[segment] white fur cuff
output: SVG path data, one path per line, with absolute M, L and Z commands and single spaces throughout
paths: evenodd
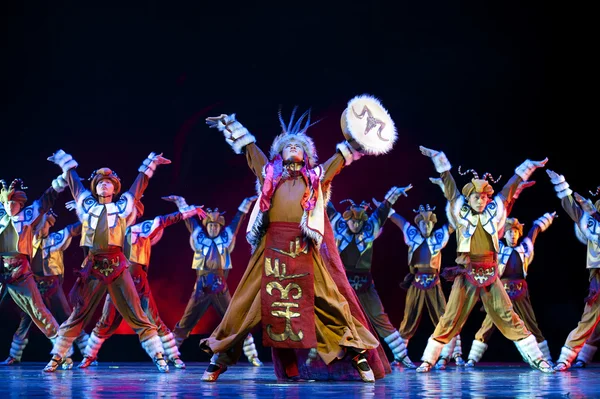
M 399 197 L 401 192 L 399 188 L 397 187 L 392 187 L 388 192 L 384 198 L 384 200 L 388 201 L 392 206 L 396 202 Z
M 197 214 L 196 207 L 194 206 L 186 206 L 184 207 L 179 209 L 180 213 L 181 213 L 184 220 L 185 220 L 196 215 Z
M 337 144 L 336 149 L 340 152 L 343 157 L 345 161 L 345 166 L 349 165 L 353 162 L 361 158 L 363 154 L 354 149 L 347 141 Z
M 552 224 L 553 220 L 552 216 L 548 213 L 545 213 L 545 214 L 536 220 L 535 219 L 534 224 L 539 226 L 540 230 L 543 232 Z
M 150 338 L 146 340 L 141 343 L 143 348 L 152 359 L 156 358 L 158 354 L 164 353 L 164 351 L 161 340 L 158 336 L 159 335 L 155 335 Z
M 563 363 L 569 367 L 570 367 L 573 362 L 576 358 L 578 354 L 578 353 L 568 347 L 564 346 L 561 348 L 561 352 L 558 361 L 557 359 L 557 363 Z
M 240 205 L 238 208 L 239 211 L 245 214 L 247 214 L 249 211 L 251 207 L 252 203 L 253 202 L 246 199 L 244 199 L 244 200 Z
M 515 174 L 517 174 L 524 181 L 528 181 L 528 180 L 533 172 L 535 171 L 536 167 L 532 162 L 531 160 L 526 160 L 520 165 L 515 169 Z
M 568 187 L 570 187 L 568 183 L 563 181 L 564 182 L 555 185 L 554 188 L 557 193 L 558 198 L 561 199 L 566 197 L 572 194 L 572 190 Z
M 153 176 L 155 170 L 157 165 L 155 161 L 152 158 L 148 157 L 143 161 L 142 165 L 138 168 L 138 172 L 143 173 L 150 178 Z
M 62 175 L 62 174 L 52 181 L 52 187 L 56 192 L 61 193 L 68 185 L 67 181 L 65 179 Z
M 444 346 L 444 344 L 437 341 L 430 337 L 421 359 L 423 361 L 425 361 L 432 365 L 436 364 L 437 361 Z
M 442 173 L 451 170 L 451 165 L 445 154 L 443 152 L 439 152 L 431 158 L 434 164 L 436 171 L 441 174 Z
M 488 345 L 478 340 L 474 340 L 472 344 L 470 352 L 469 351 L 468 359 L 477 362 L 479 362 L 484 354 L 488 347 Z

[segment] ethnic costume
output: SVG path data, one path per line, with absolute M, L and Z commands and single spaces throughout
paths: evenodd
M 143 347 L 161 372 L 168 372 L 168 366 L 162 356 L 164 350 L 156 326 L 151 323 L 143 309 L 133 280 L 128 268 L 129 262 L 123 252 L 126 229 L 136 221 L 135 203 L 140 200 L 157 165 L 168 162 L 160 155 L 150 154 L 140 167 L 138 176 L 130 189 L 119 196 L 118 200 L 112 201 L 120 191 L 121 183 L 117 175 L 107 167 L 95 171 L 91 183 L 91 191 L 86 190 L 75 170 L 77 164 L 69 154 L 60 150 L 48 159 L 62 168 L 76 204 L 76 212 L 82 224 L 82 229 L 80 246 L 84 249 L 85 258 L 80 275 L 71 291 L 71 302 L 74 308 L 69 318 L 60 326 L 58 338 L 52 351 L 53 357 L 44 370 L 52 373 L 62 363 L 67 352 L 86 324 L 93 316 L 95 310 L 107 291 L 117 309 L 131 328 L 138 334 Z M 107 196 L 98 196 L 97 187 L 105 187 L 110 183 L 115 191 Z
M 580 321 L 575 329 L 570 332 L 563 346 L 555 367 L 556 371 L 564 371 L 570 368 L 587 341 L 592 337 L 600 321 L 600 222 L 592 215 L 584 211 L 573 196 L 573 192 L 565 180 L 564 176 L 548 171 L 558 197 L 561 201 L 562 207 L 575 223 L 576 236 L 581 242 L 587 244 L 587 253 L 586 266 L 590 273 L 589 279 L 590 283 L 589 289 L 590 293 L 585 300 L 586 304 Z M 595 203 L 596 210 L 600 205 L 600 200 Z
M 323 164 L 316 166 L 316 152 L 312 140 L 305 133 L 310 124 L 309 120 L 301 127 L 305 114 L 293 125 L 293 119 L 287 127 L 279 114 L 283 133 L 274 140 L 269 158 L 256 146 L 254 137 L 230 114 L 207 120 L 222 132 L 236 153 L 245 153 L 250 167 L 258 179 L 260 194 L 249 220 L 247 238 L 253 249 L 250 261 L 222 321 L 209 338 L 201 340 L 201 349 L 219 354 L 202 376 L 203 381 L 213 381 L 240 357 L 243 341 L 252 328 L 262 321 L 264 345 L 272 347 L 276 375 L 280 379 L 362 380 L 370 383 L 391 371 L 383 350 L 347 279 L 335 243 L 332 228 L 325 210 L 333 177 L 362 154 L 352 146 L 365 147 L 353 139 L 340 143 L 335 154 Z M 342 117 L 344 134 L 380 141 L 388 152 L 395 139 L 395 128 L 392 121 L 376 99 L 365 96 L 351 100 Z M 378 153 L 373 146 L 364 152 Z
M 187 219 L 185 223 L 190 233 L 190 244 L 194 252 L 192 268 L 196 270 L 197 277 L 194 289 L 182 317 L 175 327 L 173 331 L 178 348 L 188 338 L 191 332 L 211 305 L 222 318 L 231 302 L 231 295 L 226 280 L 230 270 L 232 269 L 231 254 L 235 246 L 236 237 L 242 222 L 247 214 L 254 199 L 246 198 L 240 205 L 236 214 L 229 225 L 225 227 L 225 220 L 222 211 L 207 209 L 207 217 L 202 220 L 202 226 L 196 218 Z M 262 365 L 255 346 L 253 336 L 249 333 L 243 344 L 243 350 L 249 362 L 256 367 Z M 212 238 L 206 228 L 209 223 L 217 223 L 219 233 Z M 179 206 L 186 206 L 185 202 L 179 202 Z
M 337 246 L 349 283 L 355 291 L 366 314 L 378 334 L 391 350 L 395 361 L 404 363 L 408 359 L 405 344 L 399 332 L 392 324 L 384 308 L 375 286 L 371 272 L 374 240 L 380 235 L 393 205 L 401 194 L 410 188 L 410 186 L 405 189 L 391 188 L 384 201 L 380 203 L 370 216 L 366 212 L 370 205 L 364 202 L 358 205 L 351 200 L 343 200 L 351 204 L 343 214 L 337 212 L 331 201 L 327 206 L 327 212 L 332 225 Z M 351 223 L 355 231 L 350 227 Z
M 448 201 L 448 220 L 456 232 L 458 256 L 456 260 L 458 266 L 454 270 L 456 275 L 445 311 L 430 338 L 423 355 L 423 362 L 417 371 L 428 372 L 437 360 L 444 345 L 459 333 L 479 297 L 486 311 L 495 324 L 506 337 L 514 341 L 519 350 L 532 367 L 544 372 L 552 372 L 552 367 L 545 361 L 534 336 L 528 331 L 519 317 L 512 309 L 510 299 L 498 277 L 499 231 L 504 227 L 507 200 L 512 198 L 520 182 L 527 180 L 535 169 L 544 165 L 545 161 L 535 162 L 528 160 L 515 169 L 515 174 L 504 187 L 501 193 L 492 198 L 493 188 L 486 180 L 487 174 L 480 180 L 477 175 L 464 187 L 461 194 L 450 172 L 451 166 L 444 153 L 421 147 L 421 152 L 425 155 L 431 157 L 444 185 L 445 196 Z M 474 206 L 482 210 L 476 213 Z
M 539 328 L 531 303 L 526 279 L 529 267 L 534 257 L 534 245 L 539 233 L 545 231 L 552 223 L 555 214 L 546 214 L 534 221 L 533 227 L 529 231 L 526 237 L 516 246 L 517 240 L 523 235 L 523 225 L 515 218 L 506 219 L 504 234 L 510 231 L 516 235 L 515 246 L 508 242 L 499 241 L 498 268 L 498 275 L 512 303 L 515 312 L 523 321 L 526 328 L 533 334 L 546 361 L 551 364 L 552 360 L 548 345 Z M 468 358 L 467 366 L 472 366 L 480 360 L 488 346 L 488 342 L 495 328 L 492 318 L 488 314 L 475 336 Z
M 160 317 L 157 306 L 151 291 L 148 275 L 152 247 L 161 239 L 165 228 L 197 214 L 196 207 L 189 206 L 174 213 L 162 216 L 158 216 L 151 220 L 146 220 L 140 223 L 127 227 L 126 233 L 124 253 L 129 261 L 129 270 L 139 297 L 142 309 L 152 324 L 156 326 L 167 359 L 177 368 L 185 368 L 185 364 L 181 360 L 179 351 L 172 333 Z M 101 317 L 93 330 L 84 353 L 85 357 L 78 367 L 85 368 L 91 365 L 96 359 L 102 344 L 116 332 L 123 319 L 116 307 L 110 295 L 106 295 Z M 140 201 L 136 204 L 138 219 L 143 215 L 143 206 Z
M 43 221 L 44 214 L 50 210 L 60 192 L 66 188 L 66 181 L 59 176 L 38 200 L 34 201 L 32 205 L 25 207 L 27 199 L 21 179 L 15 179 L 7 188 L 5 182 L 1 179 L 0 201 L 3 205 L 0 209 L 0 304 L 8 293 L 19 307 L 48 338 L 54 341 L 57 337 L 59 327 L 57 321 L 47 307 L 36 283 L 30 264 L 34 250 L 33 246 L 34 232 L 39 223 Z M 26 342 L 22 340 L 11 347 L 11 353 L 19 357 Z
M 424 306 L 426 306 L 433 325 L 437 325 L 446 305 L 446 299 L 440 283 L 441 251 L 447 245 L 450 236 L 455 230 L 448 223 L 433 231 L 434 226 L 437 222 L 437 217 L 429 205 L 425 206 L 421 205 L 414 220 L 415 225 L 394 211 L 389 216 L 392 222 L 400 228 L 403 234 L 405 243 L 408 247 L 408 260 L 409 272 L 400 286 L 408 291 L 405 301 L 404 316 L 399 329 L 399 334 L 404 347 L 401 360 L 404 365 L 410 368 L 416 368 L 408 356 L 407 349 L 408 342 L 415 334 L 420 322 Z M 460 335 L 458 335 L 445 345 L 440 355 L 440 360 L 436 363 L 437 368 L 444 369 L 448 359 L 453 358 L 459 365 L 463 365 Z
M 38 229 L 33 238 L 33 252 L 31 262 L 31 269 L 38 288 L 45 304 L 59 324 L 63 322 L 69 317 L 72 310 L 63 290 L 64 272 L 64 265 L 63 252 L 70 246 L 73 237 L 81 235 L 81 223 L 78 222 L 67 226 L 62 229 L 43 236 L 42 229 Z M 2 363 L 8 365 L 20 362 L 23 351 L 27 345 L 30 328 L 32 324 L 32 319 L 27 313 L 22 312 L 19 326 L 13 337 L 9 357 Z M 83 329 L 74 342 L 83 354 L 89 336 Z M 38 227 L 48 223 L 51 228 L 56 222 L 56 216 L 51 210 L 46 213 Z

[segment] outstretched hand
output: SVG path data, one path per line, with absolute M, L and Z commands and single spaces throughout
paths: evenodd
M 548 160 L 547 156 L 546 158 L 540 161 L 531 161 L 534 166 L 540 168 L 545 166 L 548 161 Z
M 71 211 L 75 210 L 77 206 L 76 205 L 76 201 L 72 200 L 65 203 L 65 206 L 67 210 Z
M 430 177 L 429 179 L 433 184 L 437 185 L 443 189 L 444 188 L 444 184 L 442 179 L 440 178 Z
M 407 197 L 407 191 L 408 191 L 413 188 L 412 184 L 407 185 L 409 186 L 397 188 L 397 190 L 400 196 L 401 195 Z
M 526 188 L 533 186 L 536 182 L 534 181 L 524 181 L 520 183 L 519 184 L 513 196 L 514 198 L 518 198 L 523 190 Z
M 553 181 L 559 178 L 560 176 L 555 172 L 551 170 L 547 169 L 546 172 L 552 181 Z
M 157 155 L 153 152 L 147 157 L 149 158 L 157 164 L 159 165 L 164 164 L 170 164 L 171 162 L 172 161 L 168 159 L 163 157 L 163 153 L 161 153 Z
M 203 209 L 204 207 L 204 205 L 200 205 L 202 206 L 195 206 L 196 213 L 198 217 L 202 220 L 205 218 L 206 218 L 207 214 L 205 210 Z
M 423 146 L 419 146 L 419 148 L 422 154 L 426 156 L 431 158 L 438 154 L 440 152 L 435 150 L 427 148 Z
M 57 160 L 64 156 L 65 154 L 65 152 L 61 149 L 58 150 L 58 151 L 54 153 L 49 157 L 48 156 L 47 160 L 53 163 L 58 164 Z
M 379 207 L 381 204 L 382 203 L 374 198 L 372 198 L 372 201 L 375 206 L 375 207 Z
M 224 123 L 224 119 L 228 116 L 225 114 L 221 114 L 220 116 L 214 117 L 207 117 L 205 120 L 209 127 L 212 128 L 217 128 L 219 124 L 219 120 L 222 124 L 226 124 Z

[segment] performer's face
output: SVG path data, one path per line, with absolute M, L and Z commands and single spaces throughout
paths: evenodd
M 516 229 L 510 229 L 505 232 L 504 237 L 506 242 L 509 247 L 515 247 L 520 237 L 519 231 Z
M 421 234 L 425 237 L 429 237 L 433 229 L 434 225 L 433 221 L 420 220 L 418 224 L 419 229 Z
M 468 202 L 469 206 L 477 213 L 482 213 L 483 211 L 490 201 L 490 196 L 486 193 L 482 193 L 474 192 L 469 195 Z
M 304 157 L 304 151 L 301 145 L 296 141 L 290 141 L 283 149 L 282 153 L 282 157 L 285 162 L 301 162 Z
M 114 191 L 115 189 L 113 183 L 108 179 L 101 179 L 97 184 L 96 188 L 96 192 L 99 196 L 104 197 L 108 197 L 114 195 Z
M 24 205 L 20 202 L 16 201 L 10 201 L 10 200 L 5 203 L 3 203 L 4 208 L 8 215 L 10 216 L 14 216 L 18 214 L 21 210 L 23 206 Z
M 358 220 L 353 218 L 349 219 L 348 219 L 347 223 L 349 230 L 353 233 L 357 233 L 361 231 L 364 223 L 362 220 Z
M 212 222 L 208 222 L 206 225 L 207 235 L 212 238 L 217 237 L 220 233 L 221 229 L 221 225 L 218 223 Z

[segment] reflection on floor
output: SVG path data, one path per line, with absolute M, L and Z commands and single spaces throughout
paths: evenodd
M 444 371 L 433 371 L 427 374 L 417 374 L 414 370 L 394 369 L 392 374 L 374 384 L 354 382 L 278 382 L 275 378 L 271 363 L 257 368 L 241 362 L 224 373 L 216 383 L 205 383 L 199 380 L 208 363 L 187 363 L 187 370 L 172 370 L 167 374 L 160 374 L 150 362 L 139 363 L 102 363 L 98 366 L 84 370 L 59 371 L 45 374 L 42 370 L 44 363 L 23 363 L 18 366 L 0 366 L 0 398 L 34 397 L 81 398 L 95 398 L 118 397 L 130 398 L 153 397 L 269 398 L 311 399 L 320 398 L 338 399 L 351 397 L 372 398 L 394 398 L 499 397 L 521 398 L 544 397 L 583 398 L 600 397 L 600 365 L 592 365 L 587 368 L 545 375 L 522 364 L 496 363 L 483 363 L 473 370 L 451 366 Z

